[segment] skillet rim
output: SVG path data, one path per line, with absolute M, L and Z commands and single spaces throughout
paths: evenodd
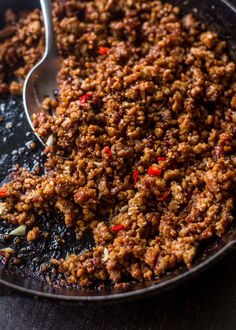
M 13 283 L 0 277 L 0 285 L 3 285 L 7 296 L 7 289 L 11 289 L 19 293 L 36 298 L 45 299 L 54 301 L 58 300 L 63 303 L 75 303 L 79 305 L 96 304 L 104 303 L 103 304 L 115 303 L 132 300 L 133 298 L 140 299 L 160 293 L 172 288 L 196 276 L 206 270 L 235 249 L 236 249 L 236 238 L 234 238 L 226 244 L 215 253 L 209 257 L 195 265 L 193 267 L 186 271 L 162 282 L 139 289 L 117 293 L 113 293 L 104 295 L 76 296 L 45 292 L 27 288 Z M 220 2 L 236 15 L 236 0 L 233 4 L 231 0 L 220 0 Z M 234 231 L 236 232 L 236 227 Z
M 3 285 L 7 288 L 32 297 L 32 295 L 35 299 L 39 298 L 54 301 L 58 300 L 63 303 L 77 303 L 78 305 L 97 304 L 112 304 L 120 302 L 129 301 L 135 297 L 137 299 L 149 297 L 159 293 L 159 294 L 180 284 L 202 273 L 215 264 L 225 256 L 231 252 L 236 249 L 236 239 L 229 242 L 222 248 L 210 257 L 193 267 L 181 274 L 177 275 L 170 279 L 154 285 L 137 290 L 118 293 L 114 293 L 109 295 L 87 296 L 73 296 L 58 294 L 37 291 L 16 285 L 0 278 L 0 285 Z

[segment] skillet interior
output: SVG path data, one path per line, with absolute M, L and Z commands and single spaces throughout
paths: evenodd
M 80 302 L 92 302 L 109 301 L 121 299 L 130 299 L 135 296 L 139 296 L 158 292 L 171 286 L 204 269 L 229 250 L 235 244 L 236 234 L 236 229 L 233 225 L 228 233 L 219 241 L 208 244 L 196 262 L 190 270 L 181 269 L 164 277 L 157 282 L 147 282 L 144 284 L 135 285 L 131 288 L 125 291 L 110 289 L 104 292 L 92 291 L 83 291 L 64 288 L 55 288 L 30 277 L 10 273 L 4 269 L 0 269 L 0 282 L 6 285 L 25 292 L 47 297 Z M 30 134 L 25 134 L 30 130 L 26 119 L 23 113 L 23 108 L 20 99 L 7 98 L 0 100 L 0 111 L 8 113 L 7 121 L 13 123 L 13 128 L 9 131 L 0 126 L 0 139 L 1 143 L 0 158 L 1 173 L 0 174 L 0 181 L 6 178 L 13 164 L 19 163 L 30 168 L 42 160 L 41 150 L 33 154 L 27 148 L 23 149 L 26 141 L 30 141 L 34 137 Z M 196 14 L 201 18 L 208 21 L 210 26 L 221 34 L 223 38 L 228 40 L 229 45 L 232 57 L 236 58 L 236 47 L 234 43 L 236 40 L 236 25 L 235 21 L 236 9 L 231 2 L 225 1 L 208 1 L 200 0 L 196 3 L 194 0 L 184 1 L 178 0 L 169 2 L 180 5 L 184 12 L 189 12 L 191 8 L 196 8 Z M 9 7 L 17 11 L 23 8 L 31 9 L 38 6 L 38 1 L 26 1 L 2 0 L 0 4 L 0 20 L 1 22 L 4 10 Z

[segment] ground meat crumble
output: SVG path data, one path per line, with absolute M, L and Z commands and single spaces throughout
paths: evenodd
M 0 205 L 1 219 L 18 226 L 24 224 L 28 227 L 27 240 L 32 241 L 39 239 L 40 231 L 35 225 L 35 216 L 52 210 L 63 215 L 65 225 L 74 229 L 79 241 L 87 229 L 92 231 L 95 244 L 93 248 L 78 255 L 72 254 L 63 259 L 50 260 L 60 273 L 64 273 L 68 283 L 79 283 L 84 287 L 98 280 L 110 280 L 118 285 L 128 278 L 140 281 L 150 280 L 182 265 L 191 266 L 202 242 L 214 237 L 223 235 L 233 219 L 233 213 L 236 166 L 235 150 L 236 96 L 235 64 L 229 59 L 225 42 L 214 32 L 210 31 L 190 13 L 182 18 L 179 8 L 166 3 L 154 0 L 94 0 L 90 1 L 60 0 L 53 2 L 54 22 L 58 46 L 63 62 L 58 77 L 58 89 L 56 101 L 46 98 L 39 113 L 34 116 L 34 124 L 39 134 L 47 143 L 45 150 L 47 158 L 45 175 L 39 177 L 21 168 L 13 173 L 11 182 L 4 185 L 0 191 L 2 201 Z M 0 93 L 20 94 L 25 75 L 41 57 L 44 49 L 44 29 L 40 12 L 36 10 L 15 15 L 10 9 L 5 14 L 6 25 L 0 32 Z

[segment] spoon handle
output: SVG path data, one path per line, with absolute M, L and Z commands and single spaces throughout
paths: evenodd
M 53 24 L 52 9 L 52 5 L 51 0 L 40 0 L 44 22 L 45 28 L 45 56 L 54 56 L 58 54 L 57 49 L 54 30 Z

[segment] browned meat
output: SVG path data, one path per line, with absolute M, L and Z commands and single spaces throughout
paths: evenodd
M 235 148 L 236 96 L 235 63 L 230 60 L 225 43 L 214 31 L 210 31 L 190 13 L 182 19 L 178 8 L 157 0 L 94 0 L 90 1 L 58 0 L 53 3 L 53 11 L 58 47 L 64 59 L 58 78 L 59 89 L 57 102 L 46 98 L 41 111 L 35 115 L 34 122 L 39 134 L 49 143 L 45 150 L 47 157 L 47 174 L 40 177 L 23 170 L 14 173 L 12 181 L 1 188 L 0 195 L 4 200 L 0 205 L 1 218 L 11 223 L 25 223 L 29 228 L 27 239 L 31 241 L 36 239 L 40 233 L 38 228 L 34 226 L 35 216 L 49 210 L 63 214 L 66 226 L 74 228 L 77 239 L 81 239 L 86 229 L 90 229 L 94 235 L 95 247 L 78 255 L 68 255 L 65 260 L 51 260 L 67 278 L 68 283 L 79 283 L 85 286 L 96 280 L 111 280 L 119 286 L 128 277 L 140 281 L 152 279 L 184 264 L 190 268 L 202 242 L 210 238 L 223 235 L 233 220 L 233 212 L 236 166 Z M 0 32 L 0 93 L 19 94 L 26 73 L 39 59 L 43 52 L 44 42 L 40 10 L 16 15 L 9 10 L 6 15 L 6 25 Z M 9 72 L 13 78 L 11 85 L 7 84 Z M 54 108 L 54 116 L 49 112 Z

